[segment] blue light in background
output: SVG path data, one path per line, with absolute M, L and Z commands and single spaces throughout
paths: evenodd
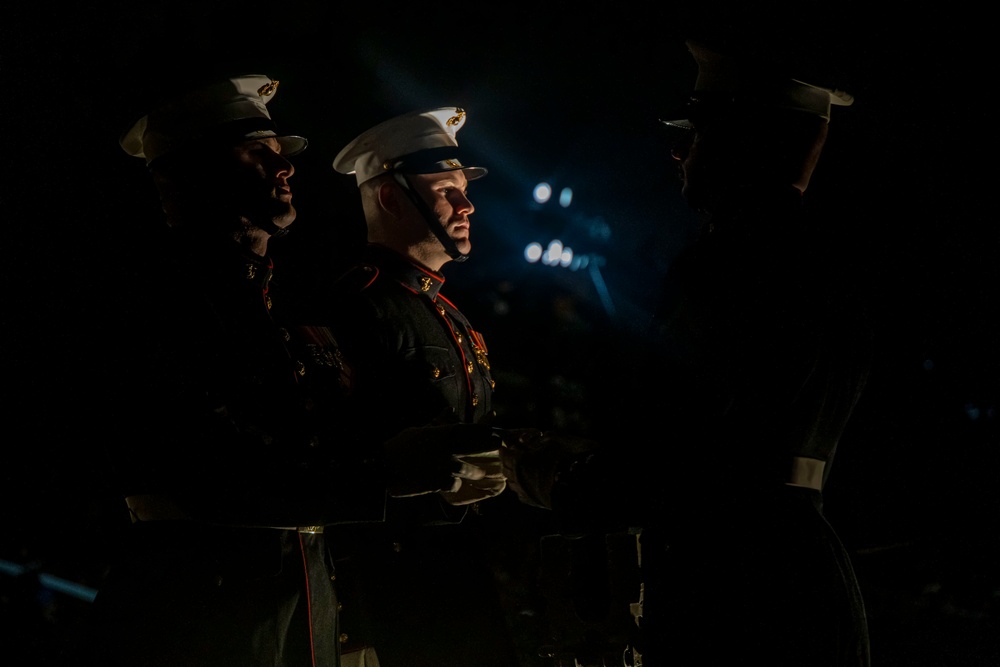
M 560 261 L 564 250 L 562 242 L 558 240 L 553 240 L 550 243 L 542 259 L 543 263 L 547 265 L 557 265 Z
M 97 593 L 96 589 L 59 577 L 45 573 L 34 573 L 29 567 L 5 560 L 0 560 L 0 573 L 16 577 L 34 574 L 37 578 L 39 584 L 46 589 L 57 592 L 63 593 L 88 602 L 93 602 Z
M 524 252 L 525 259 L 530 263 L 535 263 L 541 258 L 543 251 L 542 245 L 537 242 L 531 242 L 525 247 Z
M 536 203 L 546 203 L 552 196 L 552 188 L 548 183 L 542 182 L 535 186 L 533 193 L 533 197 Z

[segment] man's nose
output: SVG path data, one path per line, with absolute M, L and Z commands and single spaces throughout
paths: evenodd
M 470 215 L 474 212 L 475 208 L 468 196 L 464 194 L 461 194 L 457 202 L 456 208 L 456 212 L 462 213 L 466 215 Z
M 269 168 L 274 170 L 275 174 L 289 178 L 294 174 L 295 170 L 294 166 L 285 155 L 281 154 L 280 152 L 274 151 L 270 162 L 269 163 Z
M 677 141 L 671 149 L 670 153 L 673 158 L 678 161 L 683 161 L 688 155 L 694 138 L 687 132 L 681 139 Z

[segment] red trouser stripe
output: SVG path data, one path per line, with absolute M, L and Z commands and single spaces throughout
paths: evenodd
M 315 667 L 316 663 L 315 650 L 315 644 L 313 634 L 312 601 L 310 582 L 310 575 L 305 546 L 302 534 L 299 532 L 298 537 L 303 563 L 306 592 L 307 611 L 308 619 L 310 643 L 311 659 L 311 664 Z

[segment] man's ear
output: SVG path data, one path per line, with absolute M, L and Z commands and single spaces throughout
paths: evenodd
M 402 194 L 399 184 L 391 180 L 386 180 L 378 186 L 377 193 L 377 199 L 380 207 L 384 210 L 391 216 L 398 219 L 402 214 Z

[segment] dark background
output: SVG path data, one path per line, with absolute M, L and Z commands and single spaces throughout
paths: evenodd
M 293 2 L 267 7 L 225 3 L 79 4 L 58 11 L 21 4 L 0 14 L 0 79 L 3 85 L 2 197 L 4 290 L 1 560 L 92 587 L 99 583 L 109 541 L 120 521 L 95 454 L 106 429 L 100 388 L 115 370 L 102 363 L 101 349 L 136 332 L 118 314 L 121 306 L 143 295 L 133 286 L 159 206 L 142 164 L 121 152 L 116 140 L 154 92 L 181 86 L 207 69 L 263 73 L 282 82 L 270 109 L 281 129 L 309 137 L 292 182 L 300 215 L 290 235 L 273 248 L 281 277 L 301 285 L 328 276 L 364 231 L 353 178 L 333 173 L 331 160 L 345 143 L 374 123 L 413 109 L 460 105 L 470 117 L 458 140 L 491 174 L 472 186 L 474 256 L 466 263 L 446 266 L 447 292 L 485 335 L 498 376 L 497 402 L 504 417 L 579 431 L 615 416 L 600 412 L 606 392 L 646 391 L 651 379 L 638 374 L 608 387 L 618 369 L 636 367 L 632 342 L 650 315 L 662 276 L 696 221 L 679 196 L 669 130 L 658 122 L 683 100 L 697 72 L 682 39 L 703 32 L 751 42 L 760 53 L 787 56 L 806 80 L 837 85 L 856 95 L 854 106 L 834 109 L 829 142 L 807 197 L 843 230 L 845 261 L 853 264 L 876 329 L 876 366 L 843 444 L 826 494 L 828 515 L 853 553 L 868 605 L 876 665 L 1000 665 L 997 464 L 1000 457 L 998 279 L 1000 236 L 995 218 L 991 85 L 994 64 L 985 15 L 957 4 L 898 13 L 859 3 L 770 3 L 763 9 L 734 9 L 722 3 L 625 5 L 389 5 Z M 87 603 L 0 571 L 1 641 L 27 664 L 53 664 L 86 613 Z M 523 247 L 555 238 L 588 256 L 598 272 L 525 263 Z M 570 207 L 532 204 L 530 190 L 541 180 L 576 193 Z M 647 424 L 622 425 L 627 432 L 657 432 L 655 414 Z

